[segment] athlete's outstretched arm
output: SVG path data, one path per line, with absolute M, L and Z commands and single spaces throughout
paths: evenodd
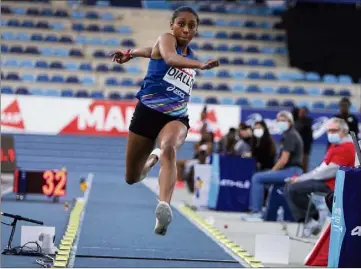
M 149 58 L 151 57 L 152 49 L 154 48 L 150 47 L 145 47 L 147 48 L 137 48 L 130 50 L 130 54 L 132 58 L 138 57 Z
M 182 68 L 205 69 L 209 69 L 218 66 L 219 62 L 215 60 L 211 60 L 204 63 L 197 60 L 188 59 L 177 54 L 176 49 L 176 39 L 171 33 L 167 33 L 162 35 L 159 39 L 159 50 L 162 57 L 167 64 L 173 67 L 178 68 Z
M 151 57 L 152 47 L 147 47 L 145 48 L 140 48 L 125 50 L 118 50 L 111 54 L 110 56 L 112 57 L 112 61 L 121 64 L 128 62 L 131 59 L 137 57 L 149 58 Z

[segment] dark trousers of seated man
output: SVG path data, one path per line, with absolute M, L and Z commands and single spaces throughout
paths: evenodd
M 318 211 L 312 202 L 307 221 L 306 216 L 310 198 L 310 194 L 316 192 L 330 193 L 332 191 L 329 187 L 324 181 L 320 180 L 304 180 L 306 181 L 301 181 L 293 183 L 287 183 L 284 190 L 285 197 L 291 210 L 294 217 L 297 222 L 308 222 L 312 218 L 317 221 L 319 219 L 319 215 Z

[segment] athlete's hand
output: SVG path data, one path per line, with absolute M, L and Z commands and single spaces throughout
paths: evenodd
M 129 50 L 118 50 L 113 53 L 109 55 L 112 57 L 112 61 L 115 62 L 120 63 L 118 64 L 123 64 L 127 62 L 132 58 L 129 52 L 131 51 Z
M 289 177 L 285 179 L 285 182 L 289 184 L 291 184 L 297 182 L 299 179 L 299 177 L 295 176 L 291 176 L 293 177 Z
M 215 67 L 218 67 L 219 65 L 219 61 L 217 60 L 209 60 L 206 62 L 201 64 L 200 69 L 202 70 L 206 70 L 211 69 Z

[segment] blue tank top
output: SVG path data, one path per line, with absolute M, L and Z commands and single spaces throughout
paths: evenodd
M 195 80 L 196 70 L 187 68 L 179 69 L 167 65 L 163 59 L 153 59 L 151 58 L 148 65 L 148 69 L 142 86 L 136 97 L 145 105 L 155 110 L 168 115 L 176 117 L 184 117 L 188 115 L 187 104 L 191 95 L 192 89 Z M 188 47 L 188 56 L 182 56 L 191 59 L 195 59 L 193 51 Z M 177 54 L 182 55 L 180 48 L 176 48 Z

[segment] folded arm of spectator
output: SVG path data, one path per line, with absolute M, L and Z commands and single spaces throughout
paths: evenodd
M 303 174 L 297 178 L 297 181 L 314 180 L 326 180 L 335 177 L 338 169 L 340 166 L 337 164 L 332 162 L 327 165 L 325 162 L 322 162 L 320 166 L 317 167 L 313 170 L 307 173 Z
M 281 156 L 272 169 L 272 171 L 277 171 L 283 169 L 287 163 L 290 157 L 290 152 L 286 151 L 283 151 L 281 155 Z

